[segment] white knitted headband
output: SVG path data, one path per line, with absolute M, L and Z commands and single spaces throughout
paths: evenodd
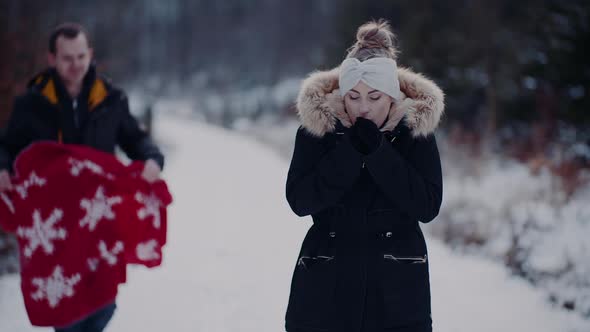
M 339 85 L 342 97 L 361 81 L 374 89 L 376 89 L 390 96 L 397 101 L 400 97 L 400 86 L 398 78 L 397 65 L 395 60 L 383 57 L 369 59 L 362 62 L 355 58 L 348 58 L 343 61 L 340 67 Z

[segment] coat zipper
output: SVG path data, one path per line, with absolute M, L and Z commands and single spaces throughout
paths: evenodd
M 361 329 L 362 327 L 366 318 L 366 311 L 365 313 L 366 308 L 365 304 L 366 304 L 367 291 L 368 285 L 367 286 L 368 272 L 368 264 L 366 264 L 363 268 L 364 275 L 363 278 L 363 289 L 362 302 L 361 307 L 362 305 L 361 314 Z M 368 211 L 366 208 L 363 212 L 363 223 L 367 228 L 368 226 Z M 364 164 L 363 162 L 363 166 L 364 168 Z
M 75 126 L 78 131 L 80 129 L 80 125 L 78 107 L 78 103 L 77 98 L 74 98 L 72 102 L 72 106 L 74 119 Z

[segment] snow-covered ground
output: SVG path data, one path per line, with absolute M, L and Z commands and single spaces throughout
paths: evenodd
M 175 199 L 169 214 L 169 243 L 166 248 L 163 266 L 154 270 L 131 268 L 127 284 L 120 288 L 117 313 L 107 331 L 228 331 L 282 332 L 291 275 L 300 243 L 310 223 L 308 219 L 297 218 L 290 210 L 284 198 L 284 185 L 288 164 L 269 148 L 245 136 L 181 118 L 157 118 L 156 134 L 162 142 L 168 156 L 165 174 Z M 474 256 L 456 254 L 436 239 L 429 238 L 428 243 L 431 262 L 434 332 L 508 331 L 529 332 L 590 332 L 590 322 L 550 306 L 542 293 L 523 280 L 510 276 L 502 265 Z M 0 331 L 12 332 L 45 330 L 30 327 L 24 308 L 17 275 L 0 278 Z
M 590 181 L 590 171 L 580 172 L 579 185 L 573 193 L 568 195 L 560 178 L 547 167 L 535 171 L 530 165 L 490 150 L 477 157 L 472 156 L 465 146 L 452 145 L 445 131 L 438 131 L 437 136 L 444 174 L 444 190 L 442 210 L 436 222 L 426 225 L 423 229 L 431 236 L 441 240 L 456 251 L 480 255 L 483 259 L 492 260 L 501 264 L 543 291 L 547 300 L 560 306 L 574 309 L 581 316 L 590 317 L 590 243 L 587 239 L 590 231 L 590 186 L 584 184 Z M 254 121 L 243 119 L 235 122 L 233 128 L 271 147 L 287 161 L 291 157 L 293 145 L 293 133 L 300 124 L 296 119 L 269 115 Z M 586 153 L 584 149 L 579 149 L 579 155 Z

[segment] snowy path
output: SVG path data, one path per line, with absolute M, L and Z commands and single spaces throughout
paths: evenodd
M 154 270 L 139 268 L 130 269 L 128 283 L 120 288 L 119 306 L 108 332 L 146 331 L 267 332 L 283 331 L 283 320 L 293 265 L 309 221 L 301 220 L 292 214 L 284 198 L 284 183 L 288 165 L 266 147 L 236 134 L 186 120 L 163 119 L 158 122 L 157 133 L 167 151 L 167 166 L 165 174 L 175 199 L 169 215 L 169 243 L 166 248 L 164 266 Z M 581 321 L 574 316 L 551 308 L 537 291 L 521 280 L 510 277 L 502 266 L 473 257 L 454 254 L 437 241 L 429 239 L 432 281 L 434 332 L 485 332 L 490 331 L 547 332 L 590 331 L 590 322 Z M 48 331 L 29 327 L 16 276 L 0 278 L 0 332 Z

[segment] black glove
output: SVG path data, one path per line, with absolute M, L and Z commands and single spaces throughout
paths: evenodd
M 353 146 L 360 152 L 366 155 L 371 153 L 377 150 L 381 143 L 383 138 L 383 135 L 377 126 L 373 121 L 364 118 L 358 117 L 355 123 L 350 129 L 350 140 Z
M 361 152 L 359 153 L 365 154 L 368 149 L 365 145 L 360 139 L 356 133 L 356 132 L 352 127 L 345 133 L 345 138 L 349 141 L 356 151 Z

